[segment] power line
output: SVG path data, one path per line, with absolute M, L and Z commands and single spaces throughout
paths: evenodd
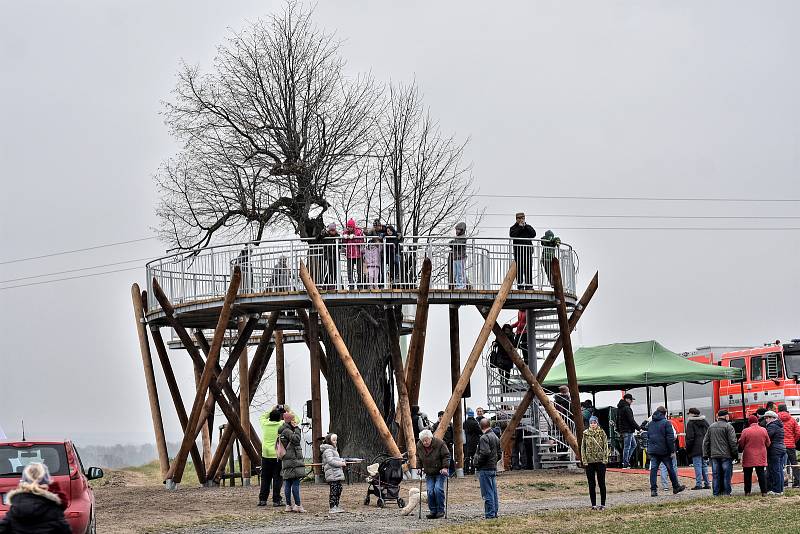
M 41 255 L 2 261 L 0 265 L 22 262 L 31 260 L 51 257 L 98 249 L 132 243 L 146 241 L 156 239 L 156 237 L 145 237 L 147 238 L 142 238 L 124 241 L 109 243 L 87 247 L 64 251 L 45 254 Z
M 555 217 L 578 218 L 629 218 L 636 219 L 640 218 L 645 219 L 703 219 L 710 220 L 731 219 L 754 220 L 800 219 L 800 216 L 728 216 L 706 215 L 692 216 L 670 215 L 641 215 L 623 214 L 619 215 L 609 214 L 545 214 L 531 213 L 530 217 Z M 513 216 L 513 213 L 508 212 L 506 213 L 474 213 L 469 215 L 499 216 L 508 217 Z
M 789 231 L 800 230 L 800 227 L 556 227 L 560 230 L 652 230 L 657 231 L 661 230 L 688 231 Z M 509 229 L 505 226 L 480 226 L 480 228 L 487 229 Z
M 556 195 L 523 195 L 519 194 L 511 195 L 489 194 L 472 194 L 473 197 L 494 198 L 513 198 L 546 199 L 581 200 L 608 200 L 631 201 L 658 201 L 681 202 L 800 202 L 800 199 L 780 198 L 771 198 L 753 199 L 720 197 L 716 198 L 708 197 L 704 198 L 696 197 L 635 197 L 611 196 L 607 197 L 601 196 L 578 196 Z
M 0 280 L 0 284 L 32 279 L 41 278 L 63 274 L 107 267 L 119 265 L 136 262 L 141 262 L 153 259 L 149 257 L 147 258 L 133 259 L 129 260 L 105 264 L 66 270 L 42 274 L 4 280 Z
M 87 274 L 44 281 L 21 284 L 10 286 L 0 287 L 0 291 L 15 288 L 25 287 L 46 284 L 70 280 L 77 279 L 122 272 L 135 270 L 139 270 L 141 267 L 131 267 L 133 268 L 128 268 Z

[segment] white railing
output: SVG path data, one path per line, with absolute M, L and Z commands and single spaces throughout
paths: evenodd
M 364 236 L 350 240 L 340 237 L 313 240 L 303 239 L 275 240 L 210 247 L 191 252 L 173 254 L 147 263 L 148 306 L 151 311 L 157 307 L 152 290 L 152 279 L 156 278 L 171 302 L 178 304 L 200 301 L 224 296 L 234 267 L 239 266 L 243 275 L 239 294 L 259 294 L 305 292 L 299 277 L 299 262 L 304 261 L 321 291 L 367 291 L 401 289 L 416 290 L 424 257 L 432 258 L 431 290 L 498 291 L 512 260 L 516 259 L 518 267 L 516 290 L 529 291 L 547 291 L 552 289 L 549 278 L 550 260 L 554 255 L 559 258 L 564 289 L 568 294 L 575 295 L 576 257 L 571 246 L 562 243 L 559 247 L 544 246 L 540 240 L 514 240 L 503 238 L 465 238 L 455 243 L 451 237 L 407 237 L 401 242 L 387 242 Z

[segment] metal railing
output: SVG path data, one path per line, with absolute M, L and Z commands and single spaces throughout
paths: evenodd
M 398 243 L 365 236 L 351 238 L 299 239 L 277 240 L 209 247 L 195 251 L 173 254 L 147 263 L 148 307 L 150 311 L 157 306 L 152 290 L 152 278 L 157 279 L 170 301 L 177 304 L 195 302 L 224 296 L 234 267 L 239 266 L 243 275 L 239 294 L 262 294 L 305 291 L 299 276 L 300 261 L 304 262 L 321 291 L 367 291 L 401 289 L 416 290 L 424 257 L 429 257 L 432 262 L 431 290 L 497 291 L 513 260 L 517 261 L 518 269 L 516 289 L 526 291 L 551 290 L 550 261 L 553 256 L 559 257 L 565 292 L 575 295 L 576 256 L 571 246 L 562 243 L 559 247 L 545 246 L 541 241 L 498 238 L 407 237 Z

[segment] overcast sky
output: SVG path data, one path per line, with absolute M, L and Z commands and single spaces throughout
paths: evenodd
M 489 213 L 509 215 L 487 217 L 481 235 L 506 236 L 515 211 L 523 210 L 540 233 L 551 228 L 580 254 L 580 291 L 598 269 L 601 286 L 575 337 L 576 346 L 653 339 L 678 352 L 709 344 L 754 344 L 800 336 L 798 275 L 800 220 L 741 217 L 800 217 L 800 76 L 798 68 L 800 4 L 796 2 L 671 1 L 667 2 L 508 2 L 383 2 L 320 2 L 315 22 L 346 40 L 342 49 L 351 73 L 370 71 L 380 80 L 416 80 L 443 129 L 471 139 L 467 150 L 479 189 L 484 194 L 782 199 L 795 202 L 687 202 L 481 198 Z M 159 115 L 162 100 L 170 97 L 180 59 L 207 68 L 227 32 L 283 6 L 278 2 L 133 2 L 127 1 L 4 2 L 0 8 L 0 174 L 2 193 L 0 262 L 108 243 L 153 237 L 155 194 L 152 175 L 161 161 L 177 151 Z M 162 254 L 165 245 L 149 240 L 107 248 L 0 265 L 0 424 L 13 438 L 23 417 L 32 436 L 76 436 L 85 443 L 152 442 L 152 429 L 130 300 L 130 284 L 144 281 L 144 260 Z M 447 401 L 446 390 L 433 387 L 438 376 L 449 376 L 445 306 L 433 310 L 422 389 L 422 409 L 433 413 Z M 289 354 L 289 402 L 297 405 L 309 398 L 307 354 L 293 348 Z M 475 310 L 463 309 L 462 349 L 466 357 L 481 323 Z M 577 218 L 581 215 L 731 216 L 727 219 Z M 129 271 L 4 290 L 12 285 L 134 267 Z M 128 260 L 139 261 L 43 278 L 8 280 Z M 188 387 L 192 380 L 187 358 L 175 351 L 176 371 Z M 482 402 L 486 380 L 479 367 L 473 380 L 474 406 Z M 171 439 L 177 439 L 178 421 L 170 408 L 164 416 Z M 615 227 L 663 227 L 658 230 L 609 230 Z M 162 404 L 171 404 L 162 381 Z

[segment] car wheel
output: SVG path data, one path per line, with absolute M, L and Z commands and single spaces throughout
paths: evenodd
M 89 524 L 87 525 L 86 534 L 96 534 L 96 519 L 95 515 L 94 510 L 92 510 Z

